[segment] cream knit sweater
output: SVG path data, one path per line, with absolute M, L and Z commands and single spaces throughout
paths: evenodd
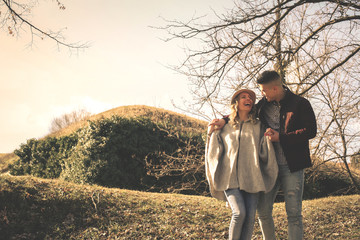
M 223 191 L 232 188 L 239 188 L 247 192 L 252 193 L 263 191 L 268 192 L 273 188 L 277 178 L 278 170 L 275 154 L 271 141 L 264 134 L 260 121 L 257 120 L 255 123 L 248 121 L 243 122 L 235 129 L 231 124 L 226 124 L 222 130 L 215 131 L 210 137 L 206 147 L 205 165 L 207 178 L 212 196 L 218 199 L 227 201 Z

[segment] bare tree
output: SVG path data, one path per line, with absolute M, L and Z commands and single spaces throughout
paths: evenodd
M 70 43 L 65 40 L 61 30 L 58 31 L 44 30 L 44 28 L 33 24 L 30 18 L 30 14 L 33 8 L 39 4 L 37 0 L 18 1 L 10 0 L 0 0 L 0 27 L 8 32 L 8 34 L 14 36 L 18 36 L 22 31 L 26 32 L 29 31 L 31 35 L 32 39 L 30 45 L 32 45 L 34 41 L 34 38 L 45 39 L 43 38 L 48 38 L 55 42 L 59 46 L 57 47 L 63 46 L 69 49 L 78 49 L 87 48 L 89 44 L 77 43 Z M 58 6 L 60 10 L 65 10 L 66 8 L 64 4 L 59 0 L 53 0 Z
M 256 88 L 255 79 L 259 72 L 273 68 L 280 73 L 285 84 L 296 93 L 307 97 L 313 104 L 318 116 L 319 132 L 317 139 L 313 140 L 313 151 L 325 160 L 341 160 L 352 178 L 347 163 L 358 148 L 359 132 L 356 127 L 360 124 L 359 110 L 360 88 L 359 60 L 360 42 L 360 2 L 356 0 L 240 0 L 234 2 L 234 8 L 221 15 L 217 15 L 218 22 L 203 23 L 203 18 L 193 18 L 186 22 L 168 19 L 165 26 L 161 28 L 167 31 L 169 36 L 166 40 L 180 39 L 192 46 L 202 46 L 198 48 L 185 47 L 187 58 L 178 66 L 172 68 L 188 77 L 195 102 L 186 106 L 189 112 L 203 115 L 205 119 L 210 119 L 225 111 L 225 106 L 236 89 L 243 87 Z M 197 45 L 190 43 L 197 40 Z
M 336 76 L 335 78 L 323 80 L 317 86 L 319 92 L 318 101 L 322 102 L 322 108 L 319 112 L 318 118 L 322 120 L 319 126 L 319 137 L 315 140 L 316 144 L 313 153 L 318 156 L 323 156 L 323 161 L 337 160 L 341 162 L 344 169 L 350 178 L 355 188 L 360 192 L 360 187 L 349 166 L 352 158 L 357 152 L 359 147 L 360 133 L 358 127 L 360 123 L 359 115 L 360 91 L 360 84 L 356 84 L 341 76 Z
M 356 56 L 360 49 L 360 36 L 359 32 L 360 16 L 360 5 L 358 1 L 350 0 L 319 0 L 315 1 L 307 0 L 275 0 L 271 1 L 263 0 L 243 0 L 234 2 L 235 8 L 218 17 L 218 22 L 205 24 L 201 23 L 201 18 L 194 18 L 187 22 L 175 21 L 167 21 L 167 25 L 163 29 L 167 30 L 170 36 L 167 40 L 177 39 L 201 41 L 201 49 L 186 48 L 187 57 L 181 65 L 174 68 L 188 77 L 193 87 L 192 90 L 197 100 L 196 105 L 198 111 L 207 106 L 214 108 L 221 107 L 226 99 L 231 95 L 233 90 L 242 86 L 253 86 L 255 76 L 265 69 L 274 68 L 281 72 L 286 83 L 300 95 L 310 93 L 319 82 L 338 71 L 342 72 L 348 61 Z M 322 61 L 325 55 L 328 60 L 326 66 Z M 336 46 L 330 51 L 326 51 L 329 45 Z M 345 72 L 345 73 L 358 81 L 358 77 Z
M 90 112 L 89 112 L 84 109 L 79 109 L 81 110 L 76 110 L 70 113 L 64 114 L 62 116 L 54 118 L 52 121 L 50 128 L 50 132 L 52 133 L 60 130 L 68 126 L 73 123 L 85 120 L 91 115 Z

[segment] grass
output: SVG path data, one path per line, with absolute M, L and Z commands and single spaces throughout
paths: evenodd
M 0 175 L 0 235 L 4 239 L 226 239 L 231 213 L 230 209 L 226 207 L 224 203 L 208 197 L 171 194 L 152 193 L 85 185 L 78 185 L 58 180 L 46 180 L 28 176 L 18 177 L 6 175 Z M 304 201 L 304 211 L 305 239 L 360 239 L 360 195 L 351 195 L 350 196 L 332 197 L 308 201 Z M 278 239 L 286 239 L 286 229 L 287 225 L 283 203 L 276 203 L 274 207 L 274 217 Z M 261 239 L 261 233 L 256 223 L 253 239 Z
M 224 203 L 208 197 L 173 194 L 150 193 L 88 185 L 79 185 L 59 180 L 46 180 L 28 176 L 16 177 L 5 174 L 1 174 L 0 179 L 0 239 L 7 239 L 226 239 L 231 212 Z M 303 209 L 305 232 L 305 239 L 360 239 L 360 195 L 351 195 L 303 201 Z M 144 106 L 126 106 L 112 109 L 103 113 L 92 116 L 90 120 L 106 118 L 116 114 L 127 117 L 146 116 L 157 122 L 169 122 L 186 131 L 205 131 L 207 123 L 190 117 L 162 109 Z M 283 203 L 275 203 L 274 208 L 274 217 L 278 239 L 287 239 L 287 222 Z M 0 173 L 6 172 L 8 164 L 16 160 L 17 156 L 12 154 L 0 154 Z M 88 122 L 84 121 L 72 125 L 51 136 L 63 136 L 71 133 Z M 261 234 L 258 223 L 256 222 L 253 239 L 261 239 Z M 329 168 L 324 171 L 330 173 Z

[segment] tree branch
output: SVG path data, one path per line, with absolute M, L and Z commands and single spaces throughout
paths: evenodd
M 37 34 L 32 31 L 34 30 L 40 34 L 45 36 L 56 42 L 59 45 L 67 47 L 71 49 L 76 49 L 87 48 L 90 46 L 87 44 L 73 44 L 67 43 L 59 39 L 61 38 L 60 32 L 49 32 L 45 31 L 31 23 L 31 22 L 22 17 L 18 12 L 13 9 L 11 5 L 13 1 L 11 0 L 1 0 L 5 5 L 10 13 L 11 18 L 15 25 L 22 25 L 23 23 L 29 26 L 32 35 L 36 35 Z M 58 1 L 57 2 L 59 6 L 61 10 L 66 8 Z M 17 23 L 17 19 L 21 21 L 21 23 Z

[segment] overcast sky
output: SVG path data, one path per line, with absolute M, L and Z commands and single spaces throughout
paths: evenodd
M 169 19 L 189 20 L 193 15 L 200 16 L 206 14 L 212 15 L 212 9 L 220 12 L 233 5 L 233 0 L 91 0 L 63 1 L 66 10 L 60 11 L 55 1 L 40 1 L 40 5 L 33 11 L 31 20 L 41 28 L 54 30 L 63 29 L 67 42 L 90 42 L 90 48 L 79 53 L 71 53 L 65 48 L 58 49 L 53 41 L 36 39 L 31 48 L 27 46 L 31 41 L 31 35 L 21 31 L 19 37 L 12 37 L 7 34 L 6 29 L 1 30 L 0 61 L 1 74 L 0 105 L 2 116 L 0 120 L 0 153 L 10 153 L 31 138 L 41 138 L 48 133 L 52 119 L 75 110 L 84 109 L 93 113 L 97 113 L 121 106 L 138 104 L 159 107 L 174 111 L 171 100 L 180 104 L 183 98 L 189 99 L 187 79 L 164 66 L 179 63 L 184 57 L 180 42 L 167 43 L 159 39 L 164 36 L 164 32 L 148 27 L 165 25 L 160 16 Z

